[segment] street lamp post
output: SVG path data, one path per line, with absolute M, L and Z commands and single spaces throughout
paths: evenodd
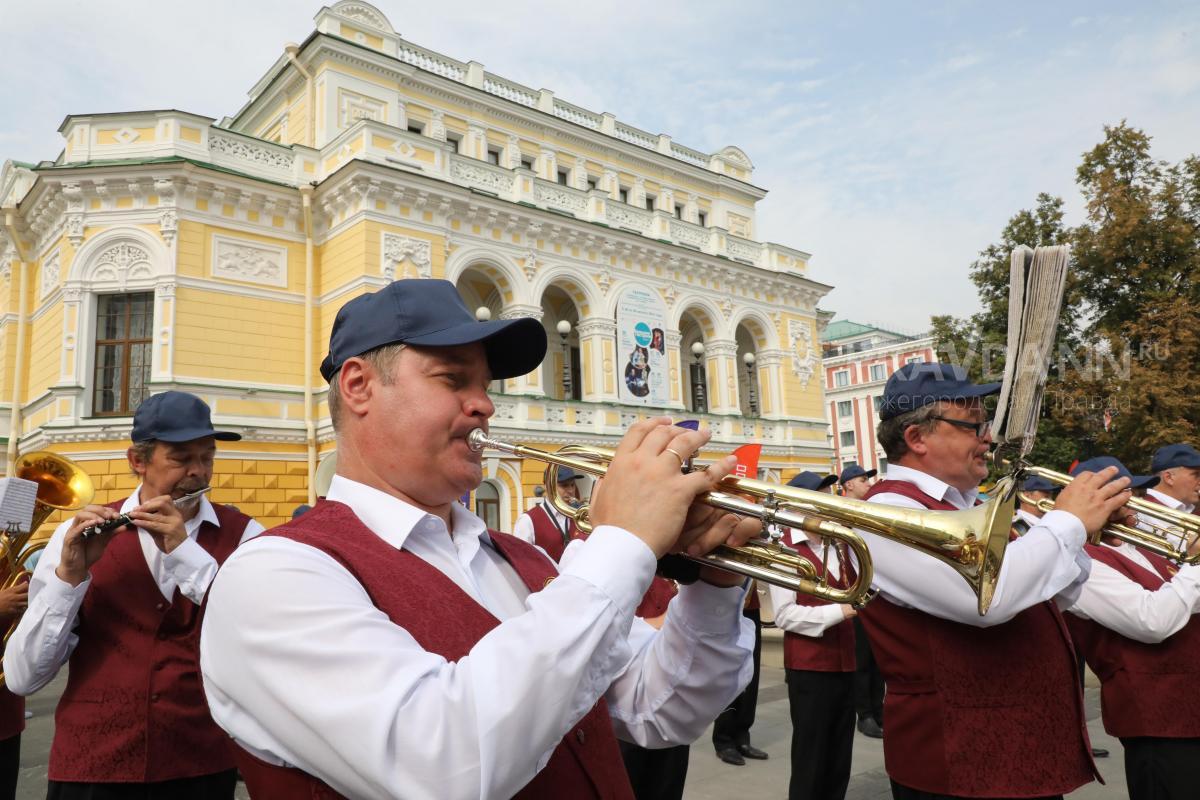
M 751 416 L 758 416 L 758 407 L 754 376 L 754 366 L 756 359 L 755 353 L 748 351 L 743 356 L 743 360 L 747 368 L 747 379 L 748 401 L 749 412 Z
M 705 351 L 705 347 L 702 341 L 696 341 L 691 346 L 691 351 L 694 357 L 693 372 L 693 393 L 694 409 L 698 414 L 707 412 L 706 404 L 704 372 L 702 362 L 702 358 Z
M 568 337 L 571 330 L 571 323 L 566 320 L 562 320 L 557 323 L 556 330 L 560 335 L 562 342 L 563 370 L 562 372 L 563 394 L 563 399 L 566 400 L 572 399 L 572 380 Z

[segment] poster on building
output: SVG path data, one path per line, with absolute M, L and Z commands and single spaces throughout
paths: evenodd
M 667 406 L 670 400 L 669 364 L 666 348 L 666 310 L 659 293 L 647 287 L 636 285 L 626 289 L 619 298 L 616 309 L 618 384 L 619 402 L 651 406 Z

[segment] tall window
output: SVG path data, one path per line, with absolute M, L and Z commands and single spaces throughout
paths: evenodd
M 835 388 L 841 388 L 849 385 L 850 375 L 848 370 L 841 370 L 834 373 L 834 384 Z
M 842 447 L 853 447 L 855 444 L 855 432 L 851 430 L 840 432 L 840 443 Z
M 875 381 L 885 380 L 887 378 L 886 369 L 886 365 L 882 364 L 874 364 L 870 366 L 870 380 Z
M 477 488 L 475 494 L 475 514 L 481 518 L 489 529 L 496 530 L 500 529 L 499 494 L 497 489 L 491 481 L 485 480 Z
M 844 401 L 838 401 L 837 406 L 837 413 L 840 418 L 847 418 L 852 416 L 852 402 L 848 400 Z
M 102 295 L 98 297 L 93 406 L 93 415 L 130 415 L 147 395 L 151 369 L 151 346 L 153 318 L 153 292 L 122 295 Z

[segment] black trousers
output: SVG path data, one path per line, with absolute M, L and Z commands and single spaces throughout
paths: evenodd
M 47 800 L 233 800 L 237 779 L 237 770 L 230 770 L 209 775 L 151 783 L 85 783 L 50 781 L 48 787 Z
M 892 793 L 894 800 L 961 800 L 958 796 L 925 792 L 906 787 L 891 781 Z M 1030 798 L 1026 800 L 1063 800 L 1063 795 L 1050 795 L 1038 798 Z M 1012 800 L 1007 798 L 990 798 L 987 800 Z
M 636 800 L 682 800 L 689 761 L 690 746 L 684 745 L 662 749 L 649 749 L 618 740 L 622 756 Z
M 750 744 L 750 730 L 755 720 L 760 674 L 761 640 L 761 621 L 759 609 L 743 609 L 743 615 L 754 623 L 755 636 L 752 679 L 743 692 L 736 697 L 728 708 L 720 714 L 714 722 L 712 740 L 716 751 Z
M 1138 737 L 1121 739 L 1125 753 L 1125 770 L 1129 800 L 1182 800 L 1200 797 L 1200 738 L 1181 739 Z
M 884 682 L 873 652 L 865 628 L 856 616 L 853 620 L 856 640 L 856 666 L 854 692 L 854 699 L 856 715 L 860 719 L 872 718 L 882 726 L 883 719 Z
M 791 777 L 789 787 L 789 800 L 840 800 L 845 797 L 850 775 L 855 719 L 853 704 L 854 672 L 830 673 L 787 669 L 786 673 L 791 719 L 793 728 L 791 746 Z
M 17 786 L 20 767 L 20 754 L 21 734 L 19 733 L 0 742 L 0 800 L 15 800 Z

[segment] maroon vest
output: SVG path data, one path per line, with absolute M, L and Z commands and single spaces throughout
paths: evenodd
M 856 667 L 854 626 L 847 620 L 826 629 L 822 637 L 811 637 L 784 631 L 784 665 L 788 669 L 822 672 L 854 672 Z M 820 557 L 806 540 L 791 545 L 820 570 Z M 815 606 L 830 605 L 828 601 L 797 592 L 796 603 L 803 606 Z M 847 571 L 842 580 L 830 581 L 831 586 L 845 588 L 854 578 L 853 566 L 847 560 L 844 565 Z
M 669 579 L 656 575 L 635 612 L 636 616 L 644 618 L 656 618 L 666 613 L 670 601 L 678 592 L 676 585 Z
M 92 582 L 81 607 L 75 632 L 80 639 L 70 658 L 68 684 L 57 706 L 49 769 L 50 780 L 78 782 L 154 782 L 216 773 L 234 767 L 227 736 L 211 720 L 202 685 L 198 657 L 202 609 L 177 590 L 171 602 L 166 601 L 147 565 L 138 535 L 122 530 L 109 542 L 101 559 L 90 568 Z M 221 564 L 237 547 L 250 518 L 229 507 L 213 504 L 220 527 L 202 522 L 196 541 Z M 108 507 L 119 509 L 120 501 Z
M 0 742 L 17 735 L 25 729 L 25 697 L 14 694 L 0 684 Z M 0 628 L 6 629 L 16 621 L 17 617 L 0 617 Z
M 1200 623 L 1194 617 L 1180 630 L 1160 643 L 1150 644 L 1128 639 L 1096 622 L 1067 614 L 1068 624 L 1089 665 L 1102 681 L 1102 712 L 1105 731 L 1118 738 L 1133 737 L 1189 738 L 1200 737 L 1200 699 L 1195 690 L 1200 677 Z M 1141 551 L 1155 569 L 1147 570 L 1113 548 L 1087 545 L 1091 558 L 1104 563 L 1148 591 L 1158 591 L 1174 574 L 1174 567 L 1158 555 Z
M 568 534 L 565 542 L 561 529 L 539 502 L 527 512 L 533 524 L 535 539 L 535 543 L 545 551 L 556 563 L 561 560 L 567 541 L 576 538 L 578 532 L 574 520 L 568 520 Z
M 948 621 L 877 597 L 859 614 L 886 682 L 884 761 L 890 777 L 898 783 L 922 791 L 970 797 L 1024 797 L 1066 793 L 1099 776 L 1092 761 L 1075 655 L 1067 628 L 1055 605 L 1047 601 L 1025 610 L 1007 622 L 986 628 Z M 953 506 L 930 497 L 909 482 L 886 480 L 874 485 L 866 497 L 891 492 L 911 498 L 930 509 L 955 510 Z
M 263 535 L 281 536 L 320 549 L 340 563 L 361 583 L 375 606 L 408 632 L 425 649 L 454 662 L 466 656 L 474 645 L 500 622 L 437 569 L 410 552 L 396 549 L 368 530 L 348 506 L 337 502 L 320 501 L 311 511 Z M 600 699 L 590 712 L 565 735 L 548 762 L 516 796 L 538 800 L 556 798 L 633 798 L 604 700 Z M 342 796 L 317 778 L 298 769 L 268 764 L 235 746 L 236 760 L 252 797 L 264 800 L 280 798 L 337 798 Z M 506 559 L 532 593 L 541 590 L 557 573 L 553 564 L 529 544 L 507 534 L 488 531 L 498 552 Z

